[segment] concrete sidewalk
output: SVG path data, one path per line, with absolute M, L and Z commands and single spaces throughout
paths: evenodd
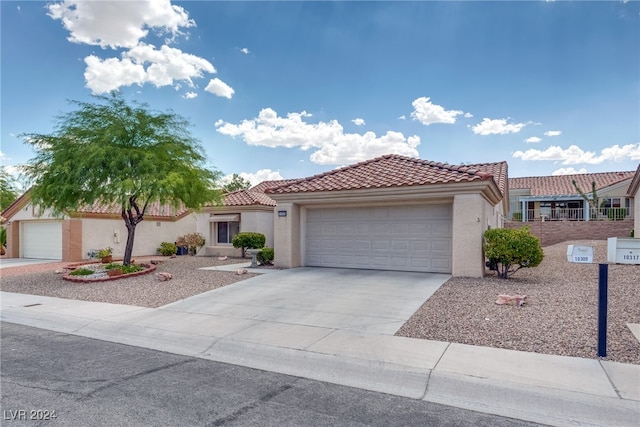
M 557 356 L 397 337 L 382 331 L 370 332 L 370 326 L 351 328 L 295 324 L 261 319 L 223 316 L 220 312 L 186 311 L 180 308 L 183 301 L 156 309 L 1 292 L 0 320 L 88 337 L 218 361 L 418 399 L 545 424 L 560 426 L 572 425 L 635 426 L 640 423 L 640 366 L 588 359 Z M 238 283 L 247 284 L 259 277 Z

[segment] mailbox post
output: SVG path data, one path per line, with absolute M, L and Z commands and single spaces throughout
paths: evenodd
M 598 295 L 598 348 L 597 352 L 599 357 L 606 357 L 607 317 L 608 293 L 608 264 L 604 264 L 599 264 Z M 567 261 L 574 263 L 585 263 L 589 264 L 593 263 L 594 253 L 594 247 L 588 246 L 568 245 L 567 252 Z

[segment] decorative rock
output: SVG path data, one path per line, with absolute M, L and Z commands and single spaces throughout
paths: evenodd
M 165 281 L 173 279 L 172 278 L 172 274 L 167 272 L 159 272 L 161 273 L 156 273 L 156 277 L 161 281 Z
M 500 294 L 497 299 L 495 303 L 499 305 L 507 305 L 507 304 L 516 306 L 520 307 L 525 304 L 525 300 L 527 297 L 527 295 L 510 295 Z
M 238 269 L 237 271 L 236 269 L 236 274 L 239 275 L 245 274 L 249 272 L 245 269 Z
M 228 259 L 228 257 L 226 256 L 222 256 L 217 258 L 219 259 L 217 260 L 223 261 Z
M 55 274 L 64 274 L 68 273 L 69 269 L 65 268 L 59 268 L 54 271 Z

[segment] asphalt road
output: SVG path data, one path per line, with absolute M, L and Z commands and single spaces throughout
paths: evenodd
M 1 405 L 0 422 L 2 426 L 307 426 L 466 426 L 480 427 L 533 426 L 537 424 L 415 400 L 211 361 L 96 340 L 3 322 L 1 326 L 0 367 Z

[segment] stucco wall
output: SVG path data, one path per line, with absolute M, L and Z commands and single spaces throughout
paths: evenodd
M 266 247 L 273 247 L 274 243 L 273 238 L 274 233 L 273 212 L 265 211 L 249 211 L 247 212 L 239 212 L 240 216 L 240 232 L 255 232 L 265 234 Z M 207 227 L 206 232 L 201 232 L 207 239 L 206 249 L 200 255 L 215 256 L 222 256 L 241 257 L 241 249 L 236 249 L 230 244 L 218 244 L 216 241 L 215 228 L 216 226 L 214 222 L 209 222 L 210 217 L 207 212 L 206 217 Z
M 284 218 L 274 214 L 274 266 L 282 268 L 288 268 L 299 267 L 301 264 L 301 209 L 298 204 L 287 203 L 283 203 L 278 205 L 277 211 L 286 211 L 287 214 Z
M 175 242 L 178 236 L 195 232 L 196 228 L 196 217 L 192 214 L 176 221 L 164 221 L 144 220 L 136 226 L 132 256 L 156 255 L 161 242 Z M 82 227 L 83 231 L 82 238 L 82 259 L 88 258 L 88 252 L 92 249 L 98 249 L 112 246 L 114 259 L 123 257 L 127 240 L 127 229 L 122 219 L 90 219 L 84 218 Z
M 634 231 L 635 229 L 634 237 L 636 238 L 640 238 L 640 187 L 639 185 L 638 189 L 634 195 L 633 194 L 634 200 Z
M 490 226 L 497 226 L 494 211 L 494 207 L 478 194 L 469 194 L 454 196 L 452 226 L 453 238 L 452 246 L 453 250 L 452 259 L 452 275 L 466 277 L 482 277 L 484 273 L 484 260 L 482 248 L 483 233 Z

